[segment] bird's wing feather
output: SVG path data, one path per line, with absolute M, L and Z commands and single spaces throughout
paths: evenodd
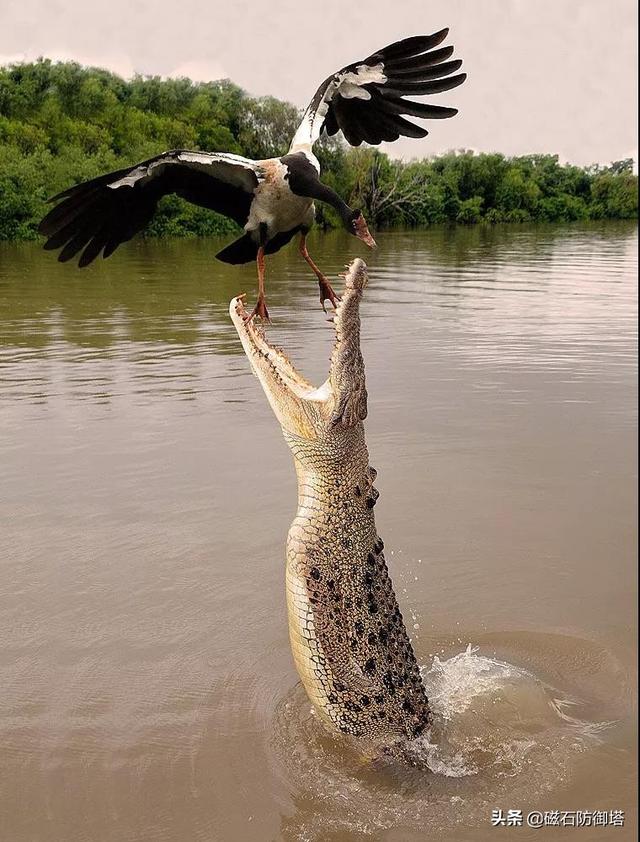
M 257 163 L 237 155 L 175 150 L 145 161 L 130 168 L 120 170 L 71 187 L 50 199 L 59 203 L 40 221 L 39 232 L 47 236 L 46 249 L 61 249 L 58 260 L 65 262 L 81 252 L 78 265 L 87 266 L 102 252 L 106 258 L 122 243 L 130 239 L 148 224 L 161 197 L 170 193 L 175 193 L 191 202 L 226 215 L 242 225 L 248 218 L 250 205 L 262 174 Z
M 394 140 L 400 136 L 423 137 L 428 134 L 427 130 L 405 119 L 400 115 L 408 115 L 425 119 L 443 119 L 456 115 L 457 109 L 406 100 L 405 96 L 435 94 L 455 88 L 465 80 L 466 73 L 454 75 L 463 63 L 459 60 L 448 61 L 454 51 L 452 46 L 437 48 L 449 33 L 447 28 L 431 35 L 411 37 L 394 43 L 372 54 L 365 59 L 347 66 L 325 80 L 316 92 L 305 113 L 291 145 L 291 152 L 306 148 L 310 149 L 320 136 L 323 127 L 330 136 L 341 130 L 350 145 L 359 146 L 363 141 L 375 145 L 383 141 Z

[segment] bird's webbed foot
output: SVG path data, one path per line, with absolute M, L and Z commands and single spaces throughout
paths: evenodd
M 320 301 L 323 311 L 326 313 L 325 301 L 330 301 L 335 310 L 340 299 L 334 291 L 326 276 L 322 273 L 309 254 L 306 244 L 306 232 L 303 232 L 299 244 L 299 251 L 318 279 L 320 294 Z
M 336 294 L 328 280 L 324 275 L 318 275 L 318 279 L 320 294 L 320 301 L 323 311 L 326 313 L 325 301 L 330 301 L 334 309 L 336 309 L 340 299 Z
M 254 308 L 249 314 L 244 316 L 244 321 L 249 321 L 258 316 L 263 322 L 270 323 L 270 318 L 268 310 L 266 306 L 266 300 L 265 295 L 259 294 Z

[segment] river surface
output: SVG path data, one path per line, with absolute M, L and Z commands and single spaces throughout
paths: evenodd
M 425 769 L 369 763 L 322 729 L 301 690 L 289 651 L 284 598 L 284 540 L 295 509 L 296 487 L 290 455 L 228 318 L 228 301 L 241 290 L 255 298 L 254 267 L 230 267 L 212 260 L 221 242 L 134 242 L 87 271 L 59 265 L 35 244 L 0 245 L 0 834 L 1 842 L 396 842 L 574 838 L 586 842 L 636 838 L 635 724 L 637 228 L 633 223 L 596 226 L 482 228 L 378 233 L 379 251 L 365 255 L 346 234 L 314 235 L 311 252 L 331 276 L 357 253 L 369 260 L 370 280 L 362 307 L 363 346 L 369 389 L 368 443 L 381 495 L 375 512 L 395 588 L 433 704 L 436 724 L 423 748 Z M 318 306 L 314 280 L 292 246 L 268 261 L 268 299 L 275 337 L 312 381 L 326 376 L 333 330 Z M 600 811 L 599 825 L 493 828 L 491 818 L 496 809 L 529 811 Z M 610 825 L 614 810 L 626 810 L 625 827 Z

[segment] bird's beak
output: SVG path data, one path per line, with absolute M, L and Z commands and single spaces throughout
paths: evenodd
M 361 213 L 354 221 L 355 235 L 360 239 L 368 246 L 373 249 L 377 248 L 377 245 L 374 239 L 370 233 L 366 221 Z

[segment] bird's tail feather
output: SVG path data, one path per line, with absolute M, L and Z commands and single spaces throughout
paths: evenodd
M 257 255 L 258 245 L 249 233 L 245 234 L 231 243 L 215 255 L 218 259 L 226 263 L 235 265 L 246 263 L 255 260 Z

